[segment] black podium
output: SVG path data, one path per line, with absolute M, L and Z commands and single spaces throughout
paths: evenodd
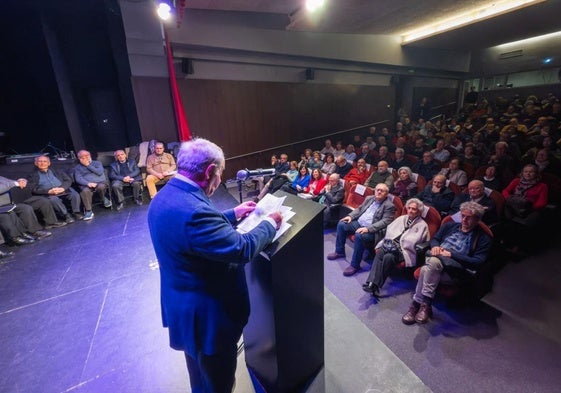
M 284 205 L 292 207 L 296 214 L 289 222 L 293 225 L 285 234 L 263 252 L 268 256 L 259 256 L 245 267 L 251 306 L 251 313 L 243 334 L 246 364 L 253 378 L 256 391 L 269 393 L 286 392 L 302 392 L 324 366 L 324 309 L 323 206 L 319 204 L 278 190 L 274 196 L 287 196 Z

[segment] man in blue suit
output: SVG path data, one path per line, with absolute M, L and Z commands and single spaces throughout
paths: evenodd
M 212 142 L 199 138 L 182 144 L 177 160 L 178 172 L 152 200 L 148 214 L 148 223 L 153 244 L 160 266 L 162 319 L 164 327 L 168 327 L 171 347 L 185 352 L 192 392 L 219 393 L 231 393 L 234 384 L 238 342 L 249 315 L 249 302 L 243 265 L 249 262 L 271 242 L 282 221 L 280 212 L 272 213 L 247 234 L 240 234 L 233 227 L 237 220 L 245 216 L 255 209 L 255 202 L 247 202 L 224 212 L 218 211 L 212 204 L 209 198 L 220 184 L 225 161 L 222 150 Z

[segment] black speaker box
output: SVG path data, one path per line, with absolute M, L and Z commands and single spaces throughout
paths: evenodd
M 192 74 L 194 73 L 193 62 L 192 60 L 187 58 L 183 58 L 182 61 L 182 72 L 185 74 Z
M 307 68 L 305 71 L 305 79 L 308 80 L 314 80 L 314 69 L 312 68 Z

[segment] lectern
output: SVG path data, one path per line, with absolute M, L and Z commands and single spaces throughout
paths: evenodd
M 251 307 L 251 313 L 243 334 L 246 364 L 253 378 L 256 391 L 269 393 L 302 392 L 324 366 L 324 310 L 323 205 L 280 191 L 276 191 L 275 196 L 287 196 L 284 205 L 292 207 L 296 214 L 290 221 L 292 227 L 280 238 L 259 256 L 245 267 Z

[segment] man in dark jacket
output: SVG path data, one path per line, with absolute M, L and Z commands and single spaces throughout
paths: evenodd
M 198 138 L 182 144 L 177 160 L 178 172 L 155 196 L 150 205 L 148 219 L 150 233 L 158 261 L 161 280 L 161 302 L 163 325 L 169 329 L 170 345 L 173 349 L 184 351 L 193 392 L 232 392 L 237 359 L 237 344 L 249 315 L 249 301 L 245 277 L 244 264 L 249 262 L 271 242 L 282 221 L 280 212 L 271 213 L 253 229 L 241 235 L 233 226 L 235 222 L 255 209 L 255 202 L 246 202 L 222 213 L 215 208 L 209 198 L 220 184 L 225 161 L 222 150 L 212 142 Z
M 109 177 L 112 189 L 116 197 L 117 203 L 116 209 L 119 211 L 124 207 L 124 200 L 123 187 L 127 186 L 132 187 L 134 200 L 137 205 L 142 205 L 142 177 L 141 172 L 135 160 L 127 158 L 125 151 L 121 150 L 118 150 L 114 152 L 115 161 L 110 164 L 109 173 Z

